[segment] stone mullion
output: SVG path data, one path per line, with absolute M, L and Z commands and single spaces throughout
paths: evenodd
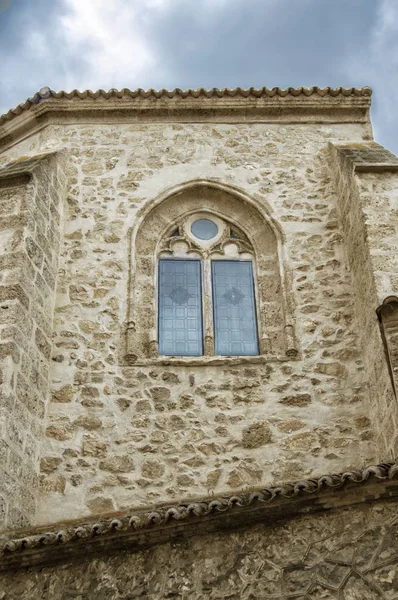
M 207 258 L 202 261 L 203 268 L 202 285 L 203 286 L 202 293 L 203 320 L 204 330 L 204 356 L 210 356 L 214 355 L 214 336 L 213 313 L 213 301 L 212 286 L 211 265 L 211 261 Z

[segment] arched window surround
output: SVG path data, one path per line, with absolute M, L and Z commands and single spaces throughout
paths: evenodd
M 380 331 L 391 382 L 394 394 L 397 398 L 398 386 L 398 296 L 392 295 L 385 298 L 382 304 L 376 310 L 379 322 Z
M 198 364 L 204 362 L 212 364 L 246 362 L 266 362 L 270 360 L 286 360 L 296 358 L 298 354 L 293 326 L 291 294 L 284 255 L 283 236 L 278 223 L 272 219 L 266 206 L 234 187 L 212 180 L 194 180 L 180 185 L 166 191 L 144 207 L 138 214 L 134 225 L 130 230 L 131 246 L 130 275 L 128 289 L 124 358 L 127 364 L 169 363 Z M 157 264 L 161 251 L 160 246 L 167 235 L 187 216 L 199 213 L 221 219 L 243 232 L 253 249 L 253 259 L 260 354 L 256 356 L 234 357 L 213 355 L 214 341 L 211 331 L 207 325 L 204 333 L 205 355 L 198 357 L 180 357 L 158 356 L 157 307 Z

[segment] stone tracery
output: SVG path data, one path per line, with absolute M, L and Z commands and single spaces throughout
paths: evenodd
M 177 222 L 177 228 L 172 227 L 172 233 L 167 232 L 163 239 L 161 240 L 159 248 L 159 256 L 179 256 L 184 254 L 198 256 L 205 258 L 211 257 L 216 259 L 233 257 L 244 258 L 255 258 L 255 253 L 253 247 L 248 238 L 241 229 L 219 218 L 215 218 L 213 214 L 199 213 L 194 213 L 184 217 Z M 206 220 L 216 221 L 217 227 L 217 234 L 207 240 L 199 239 L 194 236 L 191 232 L 192 223 L 196 220 L 204 219 L 206 214 Z

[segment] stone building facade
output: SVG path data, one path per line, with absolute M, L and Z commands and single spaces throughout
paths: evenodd
M 396 381 L 398 369 L 398 159 L 374 141 L 369 117 L 371 89 L 291 89 L 167 91 L 53 92 L 47 88 L 0 119 L 0 376 L 0 600 L 19 598 L 189 599 L 398 598 L 398 545 L 394 513 L 398 471 L 394 462 L 398 444 Z M 193 234 L 195 223 L 211 223 L 215 234 Z

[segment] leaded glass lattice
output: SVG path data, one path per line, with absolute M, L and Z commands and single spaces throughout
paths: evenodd
M 258 354 L 258 344 L 252 263 L 248 261 L 233 261 L 221 260 L 212 262 L 213 303 L 215 344 L 215 354 L 235 356 Z
M 201 264 L 199 260 L 173 260 L 161 259 L 159 263 L 159 354 L 171 356 L 199 356 L 203 354 L 203 335 L 201 289 Z

